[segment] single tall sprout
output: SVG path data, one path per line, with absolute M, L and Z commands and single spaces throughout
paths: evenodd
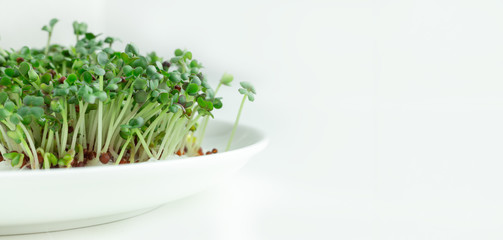
M 225 151 L 227 151 L 230 149 L 233 138 L 238 125 L 242 110 L 247 97 L 249 101 L 253 102 L 255 98 L 256 91 L 252 84 L 248 82 L 240 82 L 240 84 L 242 88 L 239 88 L 238 90 L 240 94 L 243 94 L 243 96 L 238 113 L 229 139 Z

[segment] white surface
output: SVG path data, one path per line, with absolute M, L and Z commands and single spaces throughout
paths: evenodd
M 43 46 L 45 36 L 38 28 L 57 13 L 67 24 L 56 26 L 55 38 L 71 42 L 72 37 L 64 38 L 63 29 L 70 31 L 70 22 L 75 18 L 92 23 L 90 30 L 98 30 L 138 43 L 140 50 L 160 49 L 160 55 L 170 54 L 175 47 L 187 47 L 202 61 L 215 81 L 224 70 L 233 73 L 237 80 L 254 81 L 258 92 L 256 102 L 245 106 L 242 122 L 263 127 L 271 137 L 270 147 L 246 165 L 234 180 L 199 195 L 170 204 L 143 216 L 112 224 L 72 231 L 15 237 L 10 239 L 167 239 L 442 239 L 503 239 L 502 175 L 503 113 L 503 27 L 503 3 L 499 1 L 449 1 L 445 0 L 365 1 L 226 1 L 211 1 L 126 1 L 108 1 L 103 7 L 96 1 L 89 3 L 3 3 L 2 8 L 23 9 L 30 18 L 11 21 L 19 12 L 5 12 L 0 16 L 2 44 L 19 47 L 24 44 L 17 38 L 23 36 L 27 43 Z M 234 89 L 223 89 L 225 108 L 216 117 L 231 120 L 238 107 L 238 95 Z M 101 21 L 107 22 L 102 26 L 95 26 Z M 183 18 L 185 23 L 174 22 Z

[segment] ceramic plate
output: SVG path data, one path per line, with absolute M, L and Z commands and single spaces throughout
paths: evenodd
M 245 164 L 248 159 L 265 148 L 267 141 L 263 133 L 251 127 L 241 126 L 237 130 L 231 151 L 208 155 L 188 158 L 156 161 L 126 165 L 28 171 L 0 171 L 0 191 L 2 198 L 0 205 L 0 235 L 38 232 L 67 229 L 99 224 L 133 216 L 149 210 L 168 202 L 193 194 L 224 179 Z M 203 145 L 204 149 L 216 148 L 223 150 L 232 127 L 231 123 L 214 121 L 209 124 Z

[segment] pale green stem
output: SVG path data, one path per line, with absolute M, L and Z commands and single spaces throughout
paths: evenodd
M 50 41 L 52 36 L 52 32 L 49 32 L 48 34 L 48 38 L 44 54 L 47 55 L 48 55 L 48 53 L 50 45 Z
M 33 141 L 31 136 L 29 132 L 23 124 L 20 124 L 21 128 L 25 134 L 34 156 L 33 155 L 34 161 L 34 168 L 32 164 L 32 170 L 33 168 L 37 169 L 39 168 L 38 155 L 37 156 L 36 148 Z
M 245 95 L 244 95 L 240 106 L 236 120 L 234 125 L 228 142 L 225 151 L 228 151 L 230 148 L 235 132 L 238 125 L 241 113 L 247 96 Z
M 117 158 L 115 163 L 116 165 L 119 164 L 122 158 L 125 153 L 125 151 L 132 137 L 129 137 L 126 141 L 126 142 L 123 146 L 119 155 Z
M 82 124 L 81 124 L 84 119 L 86 108 L 87 110 L 88 103 L 82 104 L 82 101 L 79 101 L 79 118 L 76 124 L 76 125 L 73 136 L 72 137 L 72 141 L 70 149 L 74 149 L 75 147 L 78 134 L 79 131 Z
M 138 129 L 134 129 L 134 131 L 138 137 L 138 140 L 139 138 L 141 144 L 142 144 L 144 149 L 147 153 L 147 154 L 150 158 L 154 158 L 154 157 L 150 151 L 149 148 L 148 144 L 146 143 L 141 133 Z
M 59 157 L 63 157 L 64 153 L 66 149 L 67 140 L 68 134 L 68 128 L 67 109 L 68 107 L 66 101 L 63 100 L 65 99 L 61 99 L 61 104 L 63 107 L 62 113 L 61 113 L 63 120 L 63 125 L 61 131 L 61 142 L 59 145 Z
M 102 128 L 103 122 L 102 124 L 103 112 L 103 102 L 101 101 L 99 101 L 98 106 L 98 116 L 97 143 L 96 154 L 98 159 L 99 157 L 101 152 L 102 144 Z M 100 90 L 103 90 L 103 76 L 100 76 L 99 79 L 99 84 Z

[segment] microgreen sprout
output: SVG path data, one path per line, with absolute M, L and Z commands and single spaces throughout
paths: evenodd
M 47 55 L 49 50 L 51 37 L 52 37 L 52 33 L 55 25 L 58 21 L 58 19 L 54 18 L 52 19 L 51 19 L 48 25 L 44 25 L 42 28 L 43 31 L 47 31 L 48 33 L 48 38 L 44 54 Z
M 112 50 L 112 44 L 120 40 L 112 37 L 101 38 L 89 31 L 86 23 L 73 22 L 73 30 L 76 40 L 75 46 L 66 47 L 50 42 L 57 19 L 53 19 L 41 29 L 49 33 L 45 49 L 23 47 L 19 50 L 6 51 L 0 48 L 0 154 L 15 168 L 47 169 L 76 167 L 96 164 L 144 162 L 150 159 L 166 159 L 176 154 L 192 156 L 202 155 L 201 144 L 209 119 L 213 118 L 215 110 L 223 107 L 222 98 L 216 96 L 221 85 L 229 86 L 233 79 L 231 74 L 224 74 L 215 90 L 210 86 L 206 77 L 201 71 L 203 66 L 189 50 L 176 49 L 172 58 L 165 60 L 154 53 L 143 54 L 135 44 L 129 42 L 123 51 Z M 246 98 L 253 102 L 255 91 L 249 83 L 242 82 L 239 91 L 244 97 L 227 147 L 229 147 Z
M 234 125 L 226 147 L 225 152 L 229 150 L 236 130 L 238 125 L 241 114 L 244 104 L 246 100 L 247 99 L 252 102 L 254 101 L 256 92 L 255 89 L 251 83 L 247 82 L 240 82 L 241 88 L 238 89 L 239 93 L 243 95 L 243 96 Z

